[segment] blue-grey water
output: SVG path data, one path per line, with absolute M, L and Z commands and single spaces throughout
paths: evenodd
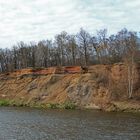
M 26 108 L 20 108 L 2 107 L 0 110 L 0 140 L 140 140 L 140 114 L 124 113 L 107 113 L 98 111 L 88 110 L 45 110 Z

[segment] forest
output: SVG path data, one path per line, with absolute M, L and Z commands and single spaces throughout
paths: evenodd
M 140 43 L 139 32 L 129 31 L 125 28 L 121 30 L 116 34 L 108 35 L 107 29 L 98 30 L 95 35 L 92 34 L 82 28 L 77 34 L 70 34 L 64 31 L 59 34 L 57 34 L 53 40 L 42 40 L 36 43 L 37 42 L 24 43 L 23 41 L 19 42 L 15 45 L 10 48 L 2 49 L 0 49 L 0 72 L 6 72 L 13 71 L 17 69 L 30 68 L 28 67 L 37 68 L 43 67 L 62 66 L 87 66 L 97 64 L 112 64 L 120 62 L 124 62 L 131 65 L 136 62 L 140 62 Z M 4 46 L 0 47 L 4 48 Z

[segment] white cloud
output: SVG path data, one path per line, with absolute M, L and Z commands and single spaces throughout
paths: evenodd
M 112 33 L 116 32 L 122 28 L 126 27 L 133 30 L 140 30 L 140 20 L 139 16 L 140 10 L 139 11 L 140 1 L 138 0 L 80 0 L 73 0 L 75 1 L 69 0 L 0 0 L 0 32 L 1 30 L 0 37 L 0 47 L 9 47 L 21 40 L 28 42 L 33 40 L 37 41 L 41 39 L 52 38 L 57 34 L 64 30 L 71 33 L 76 33 L 81 26 L 86 29 L 90 32 L 94 32 L 98 29 L 107 28 L 111 34 Z

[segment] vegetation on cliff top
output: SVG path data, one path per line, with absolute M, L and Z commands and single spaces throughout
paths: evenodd
M 64 31 L 60 34 L 56 35 L 54 40 L 44 40 L 37 43 L 34 42 L 27 44 L 23 42 L 19 42 L 18 44 L 13 46 L 11 49 L 0 49 L 0 71 L 3 72 L 12 71 L 16 69 L 21 69 L 29 67 L 37 68 L 44 67 L 60 66 L 81 65 L 104 64 L 111 64 L 120 62 L 124 61 L 130 64 L 133 61 L 137 62 L 140 61 L 140 39 L 137 32 L 129 31 L 127 29 L 123 29 L 116 34 L 108 36 L 106 29 L 101 30 L 97 31 L 96 35 L 91 34 L 85 30 L 81 28 L 79 32 L 75 35 L 71 35 Z

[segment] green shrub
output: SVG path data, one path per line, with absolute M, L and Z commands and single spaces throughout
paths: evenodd
M 76 105 L 71 102 L 66 102 L 63 104 L 63 108 L 66 109 L 75 109 L 76 107 Z
M 47 105 L 47 107 L 52 109 L 56 109 L 60 108 L 59 105 L 60 104 L 55 104 L 51 103 Z
M 10 104 L 8 100 L 0 100 L 0 106 L 9 106 Z
M 54 103 L 47 104 L 47 108 L 56 109 L 75 109 L 76 107 L 76 105 L 70 102 L 66 102 L 62 104 L 52 104 Z
M 55 103 L 50 103 L 46 105 L 47 104 L 26 104 L 20 101 L 16 101 L 12 100 L 13 101 L 4 100 L 0 100 L 0 106 L 11 106 L 22 107 L 26 107 L 24 106 L 29 107 L 43 108 L 58 109 L 75 109 L 76 107 L 76 105 L 74 103 L 70 102 L 66 102 L 61 104 Z

